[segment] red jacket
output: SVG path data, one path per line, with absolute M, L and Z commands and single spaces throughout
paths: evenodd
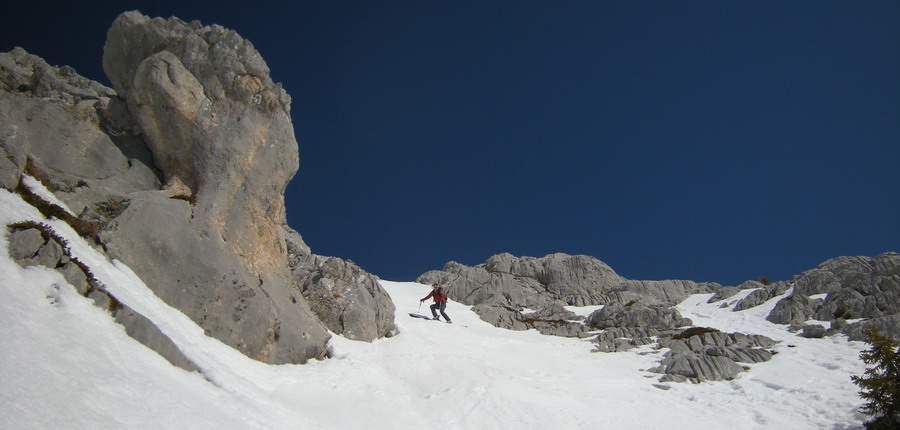
M 448 296 L 442 287 L 437 288 L 439 289 L 434 289 L 424 298 L 421 300 L 423 301 L 433 297 L 435 303 L 447 302 Z

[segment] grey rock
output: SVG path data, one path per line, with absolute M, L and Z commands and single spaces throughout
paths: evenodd
M 780 281 L 775 283 L 765 286 L 750 293 L 743 299 L 737 302 L 733 308 L 734 311 L 740 311 L 752 308 L 760 305 L 775 297 L 782 295 L 790 289 L 791 283 Z
M 826 335 L 827 331 L 825 327 L 821 325 L 817 324 L 808 324 L 803 326 L 801 335 L 806 338 L 822 338 Z
M 9 243 L 10 256 L 15 260 L 20 260 L 29 259 L 35 256 L 41 248 L 45 241 L 40 231 L 32 228 L 13 231 L 10 236 L 10 245 Z
M 40 249 L 37 254 L 37 258 L 38 264 L 51 268 L 56 268 L 60 262 L 64 254 L 62 246 L 53 239 L 48 239 L 44 245 Z
M 291 270 L 285 229 L 284 189 L 299 166 L 298 150 L 289 116 L 290 99 L 279 84 L 272 83 L 267 66 L 251 44 L 230 30 L 172 19 L 152 19 L 130 11 L 113 22 L 104 51 L 104 67 L 117 92 L 79 76 L 70 67 L 55 68 L 19 49 L 0 57 L 0 185 L 13 190 L 26 167 L 41 174 L 41 181 L 81 218 L 100 228 L 99 238 L 107 255 L 125 262 L 164 301 L 188 315 L 209 334 L 253 358 L 270 363 L 300 363 L 325 356 L 329 332 L 310 307 Z M 345 302 L 336 307 L 346 336 L 361 339 L 385 334 L 392 327 L 393 307 L 375 279 L 347 261 L 314 257 L 307 260 L 323 279 L 343 287 Z M 56 266 L 81 293 L 93 296 L 99 305 L 115 308 L 117 301 L 87 284 L 87 277 L 52 245 L 35 248 L 23 237 L 17 252 L 30 255 L 27 260 Z M 121 320 L 136 339 L 166 350 L 138 317 Z
M 870 325 L 877 327 L 883 334 L 891 335 L 896 339 L 900 340 L 900 314 L 893 314 L 895 315 L 884 316 L 865 320 L 852 323 L 843 328 L 842 332 L 846 334 L 850 340 L 859 341 L 866 341 L 865 330 Z
M 783 324 L 802 323 L 811 318 L 823 321 L 832 321 L 838 319 L 880 318 L 900 314 L 900 253 L 886 253 L 873 257 L 839 257 L 824 262 L 814 269 L 805 272 L 794 279 L 794 295 L 779 302 L 768 317 L 770 321 Z M 807 297 L 815 294 L 827 294 L 824 300 L 812 301 Z M 900 337 L 900 331 L 894 331 L 892 335 Z
M 509 254 L 501 254 L 491 257 L 483 264 L 471 267 L 455 262 L 448 262 L 442 270 L 427 272 L 418 278 L 417 282 L 428 284 L 437 283 L 445 286 L 451 299 L 470 305 L 490 304 L 509 309 L 544 309 L 555 302 L 578 306 L 618 303 L 622 305 L 637 301 L 650 305 L 672 306 L 692 294 L 711 292 L 720 287 L 716 284 L 677 280 L 653 281 L 635 281 L 627 280 L 618 275 L 606 264 L 590 256 L 574 256 L 558 253 L 539 258 L 529 257 L 515 257 Z M 509 318 L 505 312 L 485 307 L 484 316 L 490 320 L 509 327 L 522 327 L 523 317 Z M 570 335 L 583 332 L 580 327 L 554 322 L 553 327 L 534 327 L 547 332 L 564 332 Z
M 49 184 L 52 190 L 67 190 L 77 187 L 83 179 L 104 179 L 124 171 L 128 168 L 128 161 L 117 148 L 110 138 L 95 125 L 96 113 L 92 106 L 71 106 L 42 99 L 34 99 L 0 91 L 0 144 L 8 159 L 14 166 L 16 177 L 24 170 L 26 159 L 31 158 L 54 183 Z
M 124 306 L 115 312 L 115 320 L 126 328 L 126 332 L 132 337 L 136 339 L 141 339 L 143 344 L 158 353 L 172 364 L 189 371 L 197 370 L 196 365 L 187 358 L 168 336 L 161 332 L 156 325 L 142 315 L 127 306 Z
M 313 311 L 329 330 L 350 339 L 368 341 L 390 335 L 394 328 L 394 304 L 378 282 L 378 278 L 364 271 L 354 263 L 337 258 L 314 255 L 296 231 L 285 226 L 288 236 L 288 255 L 294 283 L 307 301 Z
M 714 294 L 708 301 L 708 303 L 713 303 L 724 300 L 733 296 L 740 292 L 742 289 L 739 287 L 723 287 L 716 290 Z
M 900 271 L 900 254 L 894 253 L 887 253 L 874 257 L 839 257 L 825 261 L 816 268 L 805 272 L 795 279 L 795 292 L 809 296 L 817 294 L 837 292 L 849 288 L 857 290 L 868 295 L 873 295 L 888 289 L 893 289 L 900 280 L 897 276 Z
M 522 331 L 532 328 L 523 322 L 521 314 L 518 310 L 504 305 L 496 304 L 480 303 L 482 304 L 475 305 L 472 309 L 482 320 L 495 326 L 512 330 Z
M 523 314 L 524 317 L 530 319 L 550 320 L 559 321 L 584 320 L 584 318 L 565 308 L 565 302 L 559 301 L 551 303 L 539 311 Z
M 548 294 L 543 286 L 535 279 L 516 276 L 506 273 L 488 271 L 482 266 L 469 267 L 455 262 L 448 262 L 442 271 L 434 271 L 426 273 L 418 278 L 417 282 L 429 285 L 435 283 L 445 286 L 449 297 L 455 301 L 469 305 L 488 304 L 495 304 L 519 308 L 541 308 L 556 299 Z
M 137 124 L 167 187 L 156 195 L 131 195 L 130 204 L 102 233 L 112 255 L 125 261 L 143 279 L 153 278 L 156 294 L 194 319 L 211 334 L 257 360 L 274 363 L 293 363 L 324 357 L 328 332 L 296 288 L 288 264 L 283 193 L 299 164 L 297 145 L 288 113 L 290 97 L 269 78 L 268 67 L 250 43 L 225 28 L 143 16 L 137 12 L 127 12 L 119 16 L 110 28 L 104 51 L 104 69 Z M 168 198 L 189 195 L 190 202 Z M 155 237 L 153 244 L 142 243 L 145 237 Z
M 772 348 L 777 342 L 765 336 L 757 335 L 749 335 L 741 333 L 726 333 L 717 331 L 705 332 L 695 335 L 691 335 L 687 330 L 675 336 L 668 337 L 660 340 L 660 346 L 676 350 L 706 353 L 710 347 L 764 348 Z
M 79 75 L 72 68 L 67 66 L 59 67 L 51 66 L 39 57 L 28 54 L 24 49 L 17 47 L 6 54 L 0 55 L 0 68 L 3 72 L 0 76 L 0 87 L 5 92 L 24 95 L 28 97 L 45 98 L 69 104 L 75 104 L 85 100 L 94 100 L 111 95 L 113 90 Z
M 659 338 L 659 347 L 669 349 L 657 368 L 650 370 L 666 375 L 659 380 L 663 382 L 669 381 L 680 382 L 688 380 L 695 383 L 706 381 L 731 380 L 746 369 L 737 363 L 756 363 L 770 360 L 774 354 L 764 348 L 770 348 L 777 343 L 768 337 L 757 335 L 747 335 L 740 333 L 724 333 L 715 331 L 694 335 L 688 335 L 689 331 L 672 337 Z
M 539 282 L 554 299 L 561 300 L 570 305 L 581 306 L 601 302 L 605 290 L 620 283 L 623 279 L 604 263 L 592 257 L 581 255 L 573 256 L 561 253 L 551 254 L 542 258 L 526 257 L 518 258 L 506 253 L 490 257 L 484 264 L 484 269 L 490 272 L 507 273 L 515 277 L 531 278 Z
M 810 319 L 811 316 L 817 312 L 824 302 L 822 299 L 813 299 L 807 296 L 799 295 L 796 292 L 792 295 L 779 301 L 767 317 L 768 321 L 778 324 L 783 324 L 802 323 Z
M 847 327 L 848 323 L 844 318 L 839 318 L 831 321 L 828 331 L 829 335 L 837 333 L 841 333 Z
M 297 291 L 292 289 L 286 261 L 281 272 L 275 266 L 264 276 L 249 269 L 222 238 L 208 232 L 197 218 L 192 217 L 193 207 L 186 201 L 168 198 L 158 193 L 134 198 L 126 209 L 105 227 L 101 235 L 111 257 L 122 260 L 143 279 L 153 279 L 149 285 L 158 296 L 193 319 L 210 335 L 237 349 L 248 356 L 268 363 L 296 363 L 326 356 L 325 344 L 330 336 Z
M 699 294 L 712 293 L 722 287 L 716 283 L 698 283 L 693 281 L 683 280 L 644 281 L 632 280 L 625 280 L 611 289 L 611 293 L 607 295 L 609 302 L 627 303 L 634 300 L 639 300 L 648 304 L 657 304 L 674 306 L 693 294 Z
M 567 337 L 587 337 L 589 329 L 579 321 L 585 319 L 564 308 L 565 302 L 559 301 L 555 301 L 539 311 L 523 314 L 521 316 L 521 321 L 543 334 Z
M 709 299 L 708 303 L 714 303 L 731 297 L 744 290 L 753 289 L 756 291 L 764 290 L 768 287 L 759 281 L 748 280 L 736 287 L 723 287 L 716 290 L 712 298 Z
M 493 303 L 483 303 L 472 307 L 473 311 L 483 320 L 497 327 L 518 331 L 534 329 L 545 335 L 582 338 L 589 336 L 589 329 L 579 321 L 575 314 L 563 308 L 563 302 L 556 302 L 538 311 L 523 314 L 520 310 L 505 305 Z
M 692 354 L 675 355 L 665 360 L 659 369 L 660 373 L 665 373 L 668 377 L 661 378 L 659 382 L 679 382 L 686 379 L 694 382 L 731 380 L 746 370 L 728 357 Z
M 676 309 L 663 305 L 645 305 L 640 303 L 624 304 L 615 303 L 608 305 L 601 309 L 592 313 L 586 320 L 586 324 L 590 327 L 601 329 L 617 327 L 624 327 L 662 330 L 671 329 L 692 324 L 691 320 L 683 317 Z
M 619 352 L 626 351 L 641 346 L 650 344 L 657 341 L 653 338 L 664 333 L 663 331 L 652 329 L 647 329 L 630 327 L 626 328 L 614 327 L 605 330 L 590 341 L 596 344 L 595 352 Z
M 81 268 L 76 264 L 70 261 L 58 268 L 59 272 L 62 273 L 67 282 L 74 287 L 79 294 L 84 295 L 88 294 L 90 287 L 87 276 Z

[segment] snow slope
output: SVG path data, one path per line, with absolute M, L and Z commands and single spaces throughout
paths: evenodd
M 864 417 L 855 412 L 861 403 L 848 377 L 864 370 L 856 355 L 866 346 L 840 337 L 821 340 L 803 339 L 763 320 L 775 301 L 737 314 L 706 303 L 709 295 L 692 296 L 678 307 L 698 325 L 766 335 L 781 341 L 773 361 L 757 364 L 734 381 L 698 384 L 657 384 L 659 375 L 647 372 L 663 354 L 649 347 L 616 354 L 592 353 L 589 341 L 498 329 L 480 320 L 468 307 L 450 301 L 447 311 L 456 323 L 452 325 L 407 317 L 407 312 L 429 313 L 418 301 L 431 288 L 415 283 L 381 282 L 396 304 L 398 335 L 370 343 L 351 341 L 335 335 L 330 345 L 333 358 L 304 365 L 267 365 L 254 361 L 209 337 L 184 315 L 162 302 L 123 264 L 105 259 L 59 220 L 47 220 L 17 196 L 0 189 L 0 218 L 4 225 L 29 219 L 46 223 L 69 241 L 72 251 L 118 299 L 155 322 L 203 372 L 191 373 L 175 367 L 131 338 L 106 313 L 76 293 L 57 272 L 41 267 L 22 268 L 0 251 L 0 339 L 0 428 L 130 428 L 415 429 L 435 426 L 444 429 L 645 428 L 838 429 L 858 428 Z M 9 229 L 1 229 L 0 250 L 8 249 Z

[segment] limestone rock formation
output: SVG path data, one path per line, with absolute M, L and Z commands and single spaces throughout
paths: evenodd
M 589 326 L 599 329 L 621 327 L 662 330 L 688 326 L 694 324 L 691 320 L 683 317 L 675 308 L 664 305 L 647 305 L 639 303 L 627 304 L 614 303 L 606 306 L 590 315 L 586 322 Z
M 829 260 L 795 278 L 793 294 L 781 300 L 766 319 L 775 323 L 803 325 L 809 319 L 824 321 L 838 321 L 854 319 L 865 319 L 854 324 L 839 324 L 844 332 L 853 335 L 861 334 L 863 326 L 868 324 L 883 325 L 888 333 L 900 339 L 900 330 L 891 322 L 900 312 L 900 253 L 886 253 L 873 257 L 840 257 Z
M 288 249 L 289 263 L 294 281 L 314 312 L 330 331 L 353 340 L 370 341 L 380 337 L 390 336 L 394 329 L 394 305 L 387 293 L 380 287 L 377 277 L 364 271 L 352 262 L 333 257 L 324 257 L 313 254 L 298 232 L 285 226 L 288 233 Z
M 724 333 L 716 331 L 689 330 L 679 335 L 660 339 L 659 346 L 663 348 L 669 348 L 659 366 L 651 371 L 665 374 L 660 381 L 688 381 L 695 382 L 725 380 L 730 380 L 746 370 L 740 363 L 757 363 L 770 360 L 774 354 L 768 349 L 777 343 L 771 339 L 760 335 L 747 335 L 740 333 Z
M 548 310 L 557 304 L 577 306 L 639 303 L 643 305 L 667 308 L 676 304 L 692 294 L 711 292 L 718 288 L 718 284 L 678 280 L 648 281 L 627 280 L 615 273 L 612 268 L 596 258 L 581 255 L 575 256 L 559 253 L 551 254 L 541 258 L 515 256 L 506 253 L 490 257 L 485 263 L 472 267 L 453 262 L 446 263 L 444 270 L 425 273 L 416 280 L 424 284 L 438 283 L 445 286 L 451 299 L 470 305 L 475 305 L 474 309 L 482 319 L 500 327 L 518 330 L 537 329 L 543 333 L 577 337 L 587 336 L 582 323 L 555 317 L 550 319 L 533 316 L 559 312 Z M 522 314 L 525 308 L 539 310 L 536 314 Z
M 33 175 L 67 206 L 52 208 L 77 224 L 110 257 L 124 261 L 164 301 L 188 315 L 208 333 L 253 358 L 270 363 L 300 363 L 325 356 L 333 320 L 343 327 L 334 331 L 355 339 L 369 340 L 388 334 L 393 326 L 393 305 L 372 276 L 344 260 L 314 256 L 305 246 L 305 260 L 299 266 L 288 239 L 292 232 L 285 224 L 284 189 L 299 167 L 298 149 L 289 115 L 290 97 L 270 78 L 267 66 L 253 46 L 230 29 L 176 19 L 149 18 L 137 12 L 125 12 L 113 22 L 104 51 L 104 67 L 115 90 L 82 77 L 69 67 L 54 67 L 19 48 L 0 56 L 0 187 L 27 194 L 23 179 Z M 84 294 L 98 294 L 87 278 L 37 232 L 17 229 L 11 251 L 22 264 L 43 264 L 61 271 Z M 186 368 L 191 367 L 146 319 L 122 307 L 115 314 L 131 335 Z M 331 300 L 322 300 L 323 285 L 336 288 Z M 116 304 L 115 297 L 97 297 L 98 302 Z
M 733 308 L 734 311 L 740 311 L 752 308 L 760 305 L 773 298 L 781 295 L 788 291 L 791 287 L 790 283 L 784 281 L 780 281 L 769 285 L 761 286 L 736 303 Z

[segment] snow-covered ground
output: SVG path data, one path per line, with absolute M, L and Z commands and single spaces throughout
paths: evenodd
M 57 272 L 41 267 L 21 268 L 8 257 L 8 228 L 0 232 L 0 340 L 0 429 L 52 428 L 395 429 L 563 429 L 596 428 L 627 429 L 668 428 L 739 429 L 856 429 L 865 418 L 856 412 L 861 403 L 849 378 L 864 371 L 857 353 L 866 346 L 841 337 L 807 340 L 763 320 L 775 302 L 737 313 L 706 302 L 710 295 L 692 296 L 679 305 L 680 312 L 701 326 L 766 335 L 780 341 L 773 361 L 757 364 L 733 381 L 698 384 L 667 384 L 667 391 L 656 386 L 659 375 L 648 372 L 663 352 L 647 347 L 624 353 L 592 353 L 589 341 L 498 329 L 480 320 L 468 307 L 451 301 L 447 310 L 455 325 L 407 317 L 408 312 L 429 313 L 418 301 L 430 288 L 416 283 L 381 282 L 396 304 L 398 335 L 370 343 L 351 341 L 335 335 L 330 345 L 334 358 L 305 365 L 267 365 L 254 361 L 209 337 L 184 315 L 162 302 L 123 263 L 107 260 L 85 243 L 63 222 L 45 219 L 17 196 L 0 189 L 0 220 L 5 225 L 22 220 L 44 221 L 70 242 L 71 250 L 118 299 L 155 322 L 199 366 L 203 373 L 182 371 L 126 335 L 108 314 L 74 291 Z

